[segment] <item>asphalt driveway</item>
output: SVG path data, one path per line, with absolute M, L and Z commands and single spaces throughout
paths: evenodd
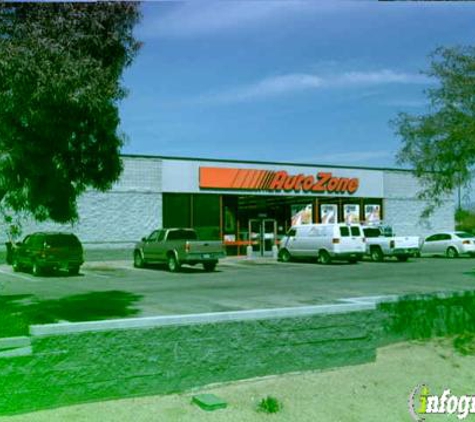
M 47 303 L 47 309 L 63 309 L 62 318 L 66 320 L 84 320 L 133 316 L 143 316 L 196 313 L 313 305 L 335 303 L 342 299 L 354 297 L 447 291 L 475 290 L 475 259 L 461 258 L 452 260 L 441 258 L 418 258 L 405 263 L 390 261 L 381 263 L 363 262 L 354 265 L 345 263 L 324 266 L 313 263 L 282 263 L 268 260 L 228 259 L 222 261 L 214 273 L 203 272 L 202 267 L 184 267 L 180 273 L 170 273 L 160 267 L 141 269 L 133 269 L 131 261 L 105 261 L 90 262 L 83 266 L 79 276 L 70 276 L 61 273 L 42 277 L 35 277 L 27 273 L 13 273 L 10 266 L 0 265 L 0 297 L 25 302 Z

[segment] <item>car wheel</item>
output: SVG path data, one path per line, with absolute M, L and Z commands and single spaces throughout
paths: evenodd
M 286 249 L 284 249 L 280 251 L 279 256 L 280 260 L 285 263 L 290 262 L 291 258 L 291 256 L 288 250 Z
M 351 264 L 356 264 L 358 260 L 357 258 L 352 258 L 347 261 Z
M 69 274 L 70 275 L 77 275 L 79 274 L 80 266 L 72 266 L 71 268 L 70 266 L 68 270 Z
M 446 255 L 447 257 L 453 259 L 451 258 L 456 258 L 458 257 L 458 253 L 456 249 L 453 247 L 449 247 L 446 251 Z
M 407 262 L 409 257 L 406 255 L 399 255 L 401 256 L 397 256 L 397 260 L 400 262 Z
M 134 253 L 134 267 L 138 268 L 142 268 L 145 266 L 145 262 L 142 255 L 141 251 L 137 250 Z
M 34 276 L 38 276 L 42 275 L 43 270 L 42 267 L 39 266 L 37 262 L 34 262 L 32 266 L 32 273 Z
M 21 271 L 21 267 L 18 261 L 18 259 L 14 258 L 12 263 L 12 267 L 14 272 L 18 272 Z
M 318 259 L 321 264 L 326 265 L 330 263 L 331 261 L 331 257 L 327 251 L 323 250 L 319 252 Z
M 204 262 L 203 265 L 205 271 L 207 272 L 211 272 L 215 270 L 217 263 L 218 262 Z
M 371 260 L 375 262 L 379 262 L 383 261 L 384 257 L 384 256 L 381 249 L 378 247 L 376 247 L 371 249 L 370 254 Z
M 180 265 L 176 258 L 174 254 L 172 254 L 168 256 L 167 264 L 169 272 L 175 272 L 179 271 L 180 267 Z

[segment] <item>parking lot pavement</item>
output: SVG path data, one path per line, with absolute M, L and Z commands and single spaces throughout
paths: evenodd
M 405 263 L 389 260 L 381 263 L 361 262 L 357 264 L 337 263 L 326 266 L 303 262 L 282 263 L 271 260 L 227 259 L 221 261 L 214 273 L 204 272 L 201 266 L 183 268 L 180 273 L 169 273 L 162 267 L 134 269 L 131 261 L 98 261 L 85 264 L 78 276 L 68 276 L 65 272 L 37 278 L 28 273 L 14 273 L 9 265 L 0 265 L 0 295 L 29 295 L 37 301 L 62 301 L 69 304 L 71 300 L 101 300 L 104 307 L 110 306 L 108 298 L 124 301 L 123 305 L 132 308 L 133 312 L 120 312 L 112 316 L 182 314 L 268 308 L 302 306 L 331 303 L 347 298 L 370 296 L 448 291 L 475 290 L 475 259 L 465 258 L 451 260 L 442 258 L 427 258 L 413 259 Z

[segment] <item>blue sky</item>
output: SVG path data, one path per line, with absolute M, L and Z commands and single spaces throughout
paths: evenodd
M 419 72 L 429 65 L 428 55 L 438 46 L 466 45 L 475 43 L 475 4 L 471 2 L 409 2 L 331 1 L 291 2 L 147 2 L 142 4 L 143 18 L 135 33 L 144 44 L 135 62 L 124 74 L 123 81 L 130 94 L 120 105 L 121 129 L 129 138 L 123 153 L 366 166 L 395 166 L 394 156 L 400 144 L 388 122 L 401 111 L 417 114 L 428 111 L 424 91 L 435 83 Z

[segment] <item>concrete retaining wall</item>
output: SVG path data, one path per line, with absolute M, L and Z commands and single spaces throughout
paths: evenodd
M 340 305 L 337 312 L 328 314 L 319 312 L 292 317 L 231 320 L 223 314 L 222 320 L 207 323 L 189 321 L 188 325 L 163 325 L 152 321 L 141 328 L 107 330 L 107 323 L 95 331 L 75 330 L 58 335 L 39 329 L 31 339 L 32 355 L 0 359 L 0 372 L 2 376 L 0 387 L 0 413 L 9 414 L 88 401 L 143 395 L 172 393 L 211 383 L 289 372 L 300 371 L 364 363 L 375 359 L 377 329 L 380 325 L 375 318 L 374 306 L 363 305 L 360 311 L 345 312 L 345 306 L 355 310 L 355 305 Z

